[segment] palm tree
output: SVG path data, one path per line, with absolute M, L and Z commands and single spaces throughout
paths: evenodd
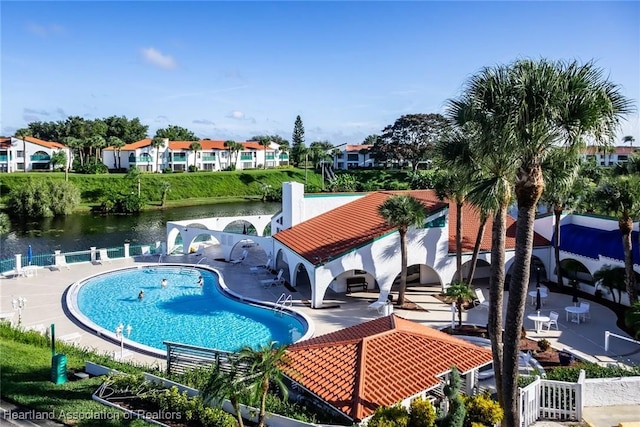
M 455 302 L 458 314 L 458 327 L 461 328 L 462 326 L 462 309 L 464 304 L 472 301 L 475 297 L 474 293 L 468 284 L 461 281 L 453 282 L 447 288 L 445 292 L 448 302 Z
M 624 143 L 629 143 L 632 148 L 634 141 L 635 143 L 635 138 L 631 135 L 628 135 L 624 137 L 623 140 Z
M 634 338 L 640 338 L 640 302 L 635 302 L 625 313 L 625 323 L 627 327 L 631 328 L 634 332 Z
M 87 143 L 88 143 L 90 150 L 95 149 L 94 165 L 97 164 L 99 157 L 101 157 L 100 153 L 100 149 L 106 145 L 106 141 L 105 141 L 104 137 L 103 137 L 99 135 L 95 135 L 88 138 Z
M 171 188 L 171 184 L 167 181 L 163 181 L 161 184 L 161 191 L 162 189 L 161 198 L 161 206 L 162 208 L 165 204 L 167 195 Z
M 239 427 L 244 427 L 240 404 L 240 397 L 249 387 L 244 370 L 240 369 L 238 365 L 237 358 L 229 358 L 230 368 L 228 371 L 222 371 L 220 364 L 216 364 L 213 368 L 202 391 L 205 401 L 214 400 L 220 408 L 225 399 L 229 399 L 236 413 L 237 422 Z
M 406 195 L 394 195 L 385 200 L 378 208 L 378 212 L 383 219 L 390 225 L 397 228 L 400 238 L 401 264 L 401 272 L 399 294 L 397 304 L 401 307 L 405 301 L 407 270 L 407 233 L 410 226 L 422 224 L 426 215 L 426 211 L 424 205 L 414 197 Z
M 108 141 L 109 146 L 113 147 L 115 156 L 114 159 L 114 166 L 117 170 L 121 168 L 121 149 L 127 144 L 122 140 L 115 136 L 111 136 Z
M 18 129 L 15 134 L 16 137 L 21 139 L 23 144 L 23 151 L 24 167 L 23 172 L 27 173 L 27 165 L 26 144 L 26 137 L 32 136 L 31 135 L 31 131 L 27 128 L 21 128 L 23 129 Z
M 160 149 L 164 146 L 164 139 L 160 137 L 154 137 L 151 141 L 151 146 L 155 149 L 156 153 L 156 157 L 155 168 L 156 172 L 159 172 L 160 170 L 158 163 Z
M 618 267 L 613 267 L 609 264 L 605 264 L 598 270 L 594 272 L 593 277 L 597 287 L 605 287 L 612 297 L 613 303 L 619 303 L 621 299 L 620 289 L 625 287 L 625 270 Z M 618 289 L 618 299 L 616 302 L 616 296 L 614 290 Z
M 248 365 L 250 370 L 246 380 L 254 380 L 251 385 L 260 401 L 260 405 L 258 419 L 258 427 L 264 427 L 265 416 L 266 412 L 266 397 L 269 390 L 270 383 L 273 382 L 282 392 L 286 401 L 288 391 L 283 381 L 283 374 L 280 367 L 288 361 L 286 353 L 287 346 L 282 346 L 276 347 L 276 342 L 271 342 L 257 351 L 249 347 L 244 347 L 239 353 L 239 363 Z
M 543 163 L 543 171 L 545 183 L 545 188 L 540 200 L 549 205 L 549 210 L 554 213 L 554 244 L 555 263 L 557 267 L 557 281 L 560 286 L 563 286 L 562 270 L 560 267 L 560 226 L 561 216 L 565 209 L 572 207 L 577 202 L 576 193 L 576 181 L 578 174 L 580 163 L 579 153 L 576 151 L 570 151 L 560 147 L 552 147 L 549 152 L 548 156 Z
M 633 219 L 640 215 L 640 177 L 629 175 L 615 177 L 604 181 L 596 191 L 595 197 L 604 213 L 609 214 L 614 213 L 618 218 L 619 227 L 622 237 L 622 241 L 624 254 L 625 272 L 625 286 L 631 305 L 637 300 L 637 293 L 635 273 L 633 269 L 632 242 Z
M 232 150 L 236 143 L 235 141 L 231 140 L 226 140 L 224 143 L 224 147 L 228 149 L 229 163 L 228 167 L 229 166 L 231 165 L 231 154 Z
M 194 165 L 197 169 L 197 159 L 196 161 L 198 151 L 202 150 L 202 146 L 201 145 L 198 141 L 195 141 L 190 143 L 189 150 L 194 153 Z M 188 168 L 188 158 L 187 160 L 187 170 Z
M 560 142 L 570 148 L 579 143 L 587 135 L 598 141 L 612 140 L 623 116 L 633 110 L 631 102 L 621 95 L 619 87 L 603 79 L 603 72 L 590 63 L 585 64 L 526 60 L 520 60 L 506 68 L 509 109 L 502 111 L 508 124 L 509 138 L 514 144 L 512 148 L 512 160 L 518 167 L 515 178 L 515 192 L 518 209 L 515 258 L 512 273 L 505 329 L 504 359 L 502 384 L 506 425 L 519 425 L 517 405 L 518 347 L 523 320 L 528 285 L 533 244 L 533 228 L 537 205 L 544 189 L 543 162 L 554 145 Z
M 125 180 L 126 179 L 137 182 L 137 194 L 139 198 L 141 194 L 141 175 L 142 175 L 140 171 L 137 167 L 131 167 L 125 176 Z
M 267 152 L 267 148 L 271 145 L 271 141 L 270 139 L 266 137 L 262 137 L 261 139 L 260 137 L 259 143 L 264 149 L 264 169 L 266 169 L 267 165 L 267 158 L 266 156 Z
M 498 113 L 508 111 L 509 107 L 506 101 L 508 88 L 506 71 L 499 69 L 491 69 L 487 68 L 470 80 L 461 98 L 449 101 L 447 115 L 450 121 L 457 131 L 469 133 L 474 137 L 456 141 L 458 145 L 452 145 L 452 154 L 462 166 L 473 167 L 480 166 L 478 182 L 467 198 L 483 215 L 492 215 L 492 238 L 489 295 L 488 333 L 491 343 L 496 384 L 502 384 L 503 346 L 503 322 L 502 315 L 505 275 L 506 211 L 511 202 L 512 193 L 511 178 L 515 172 L 515 165 L 511 158 L 512 144 L 508 136 L 504 115 Z M 503 403 L 502 388 L 497 386 L 498 402 Z M 475 246 L 479 248 L 479 239 Z

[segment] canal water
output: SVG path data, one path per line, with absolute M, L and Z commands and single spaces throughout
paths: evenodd
M 57 250 L 64 252 L 83 251 L 93 246 L 107 248 L 121 246 L 127 241 L 134 245 L 165 241 L 166 237 L 166 221 L 172 221 L 212 217 L 273 214 L 281 209 L 281 203 L 245 202 L 236 202 L 188 207 L 172 208 L 141 213 L 136 215 L 116 215 L 104 216 L 92 214 L 75 214 L 67 217 L 45 218 L 37 221 L 20 223 L 13 222 L 11 232 L 0 237 L 0 260 L 8 259 L 19 253 L 26 255 L 28 245 L 32 246 L 33 254 L 50 254 Z

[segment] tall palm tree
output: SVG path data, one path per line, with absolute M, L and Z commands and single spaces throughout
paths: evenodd
M 509 66 L 505 71 L 507 75 L 507 110 L 501 112 L 504 116 L 512 144 L 512 160 L 517 166 L 514 189 L 518 208 L 515 257 L 513 265 L 506 321 L 502 386 L 506 425 L 519 425 L 517 406 L 518 346 L 522 326 L 529 279 L 531 258 L 533 246 L 533 228 L 537 205 L 544 189 L 543 162 L 554 145 L 560 143 L 572 148 L 587 135 L 598 141 L 611 140 L 619 126 L 622 117 L 633 110 L 631 102 L 621 95 L 619 87 L 603 78 L 603 72 L 590 63 L 585 64 L 527 60 L 520 60 Z
M 560 233 L 561 229 L 560 224 L 562 214 L 566 208 L 570 208 L 577 202 L 576 193 L 577 189 L 576 185 L 580 163 L 579 152 L 576 150 L 567 150 L 562 147 L 553 147 L 549 150 L 549 154 L 543 164 L 543 172 L 545 184 L 545 188 L 540 200 L 547 205 L 554 215 L 554 253 L 558 285 L 563 286 L 562 270 L 560 266 Z
M 121 149 L 127 144 L 122 140 L 115 136 L 111 136 L 108 141 L 109 146 L 113 147 L 115 156 L 114 159 L 114 166 L 117 170 L 121 168 Z
M 88 138 L 87 142 L 91 151 L 93 149 L 95 150 L 94 165 L 98 162 L 99 158 L 101 158 L 101 150 L 106 144 L 105 138 L 100 135 L 95 135 Z
M 600 205 L 602 211 L 607 214 L 613 214 L 617 216 L 620 231 L 622 236 L 625 270 L 625 286 L 631 305 L 637 300 L 637 294 L 636 279 L 633 267 L 632 249 L 633 247 L 632 241 L 633 219 L 640 215 L 640 177 L 633 175 L 615 177 L 605 181 L 596 190 L 596 199 Z
M 228 149 L 229 167 L 231 164 L 231 154 L 232 150 L 236 143 L 235 141 L 231 140 L 226 140 L 224 143 L 224 147 Z
M 264 427 L 265 416 L 266 412 L 266 397 L 269 390 L 269 386 L 271 382 L 275 383 L 283 394 L 286 401 L 287 393 L 287 389 L 283 381 L 284 376 L 280 368 L 288 361 L 286 353 L 287 346 L 282 346 L 276 347 L 276 342 L 271 342 L 257 351 L 249 347 L 244 347 L 239 353 L 239 363 L 249 365 L 249 371 L 248 380 L 252 379 L 253 383 L 251 385 L 260 401 L 260 405 L 258 419 L 258 427 Z
M 156 153 L 155 170 L 156 172 L 160 172 L 160 169 L 158 165 L 158 162 L 160 150 L 164 145 L 164 139 L 160 137 L 154 137 L 151 141 L 151 146 L 155 149 Z
M 194 153 L 194 166 L 198 167 L 197 166 L 197 159 L 196 161 L 198 151 L 202 150 L 202 147 L 199 141 L 192 141 L 188 149 Z M 187 170 L 188 168 L 188 157 L 187 159 Z
M 475 137 L 459 141 L 454 153 L 459 163 L 468 167 L 480 166 L 479 181 L 467 198 L 480 212 L 492 217 L 492 235 L 489 296 L 488 332 L 491 343 L 496 384 L 502 384 L 503 348 L 503 322 L 502 315 L 505 275 L 506 211 L 511 202 L 512 194 L 511 179 L 515 172 L 515 166 L 511 157 L 513 143 L 508 136 L 508 127 L 505 122 L 505 113 L 510 107 L 507 101 L 508 83 L 506 70 L 501 68 L 494 69 L 486 68 L 469 81 L 461 98 L 448 101 L 447 116 L 452 125 L 463 132 L 472 133 Z M 502 388 L 497 386 L 498 401 L 503 405 Z
M 267 167 L 267 148 L 270 147 L 271 143 L 271 139 L 267 137 L 261 137 L 259 141 L 258 141 L 261 146 L 263 146 L 264 152 L 264 163 L 263 168 L 266 169 Z
M 27 173 L 27 164 L 26 143 L 26 137 L 32 136 L 31 135 L 31 131 L 27 128 L 21 128 L 23 129 L 18 129 L 15 134 L 16 137 L 21 139 L 22 141 L 23 147 L 23 151 L 24 167 L 23 172 Z
M 408 195 L 394 195 L 385 200 L 378 208 L 378 212 L 383 219 L 390 225 L 397 228 L 400 238 L 401 262 L 401 272 L 399 294 L 397 302 L 399 306 L 403 305 L 405 301 L 407 270 L 407 233 L 410 226 L 423 224 L 426 214 L 426 210 L 424 206 L 420 201 L 413 197 Z

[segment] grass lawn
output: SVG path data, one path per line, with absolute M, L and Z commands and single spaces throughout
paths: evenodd
M 51 361 L 51 352 L 49 348 L 8 340 L 3 337 L 0 341 L 0 391 L 4 399 L 37 411 L 53 412 L 57 420 L 69 425 L 86 426 L 118 426 L 147 425 L 145 421 L 124 419 L 123 413 L 100 404 L 92 400 L 91 396 L 103 381 L 98 377 L 56 385 L 50 381 Z M 67 358 L 67 370 L 84 368 L 85 359 L 68 353 Z

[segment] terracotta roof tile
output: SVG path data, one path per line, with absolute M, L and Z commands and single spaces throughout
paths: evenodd
M 224 140 L 198 140 L 203 150 L 228 150 L 224 145 Z M 150 138 L 146 138 L 126 145 L 121 149 L 124 151 L 129 151 L 150 146 L 152 139 Z M 169 141 L 169 148 L 172 150 L 189 150 L 191 144 L 195 141 Z M 242 145 L 247 149 L 265 149 L 259 143 L 253 142 L 243 142 Z M 109 146 L 108 150 L 112 150 L 113 148 Z
M 57 142 L 51 141 L 47 141 L 43 140 L 33 137 L 28 136 L 24 138 L 28 142 L 49 148 L 56 148 L 61 149 L 66 147 L 62 144 Z M 22 138 L 17 138 L 20 139 Z
M 393 230 L 379 214 L 377 209 L 385 200 L 393 195 L 402 193 L 409 194 L 421 200 L 430 212 L 446 205 L 438 200 L 434 192 L 427 190 L 417 190 L 409 192 L 375 192 L 325 213 L 274 235 L 275 238 L 314 264 L 318 264 L 339 256 L 351 250 L 365 245 Z
M 432 213 L 446 206 L 446 202 L 440 201 L 433 190 L 414 190 L 410 191 L 382 191 L 369 194 L 359 199 L 315 217 L 274 235 L 275 239 L 281 242 L 310 262 L 317 264 L 333 259 L 353 250 L 370 243 L 393 230 L 378 213 L 377 208 L 390 196 L 396 194 L 408 194 L 422 201 L 428 212 Z M 472 252 L 479 227 L 479 214 L 469 205 L 463 205 L 463 252 Z M 456 214 L 455 203 L 449 202 L 449 252 L 455 252 Z M 515 249 L 515 219 L 507 217 L 506 248 Z M 491 247 L 491 234 L 492 220 L 489 218 L 481 245 L 481 251 L 489 251 Z M 535 247 L 549 245 L 549 241 L 535 233 L 534 240 Z
M 284 369 L 292 378 L 330 404 L 357 421 L 371 415 L 379 405 L 391 405 L 415 394 L 438 386 L 440 382 L 438 377 L 448 372 L 453 364 L 463 373 L 492 362 L 491 350 L 484 349 L 426 326 L 402 318 L 395 315 L 391 315 L 297 343 L 288 348 L 289 363 Z
M 364 144 L 360 145 L 347 145 L 345 149 L 345 151 L 350 152 L 358 152 L 361 150 L 366 150 L 370 149 L 374 146 L 373 145 L 367 144 Z

